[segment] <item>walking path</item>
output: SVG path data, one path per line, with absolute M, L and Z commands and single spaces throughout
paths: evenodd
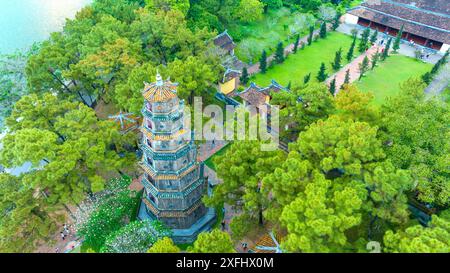
M 415 52 L 418 48 L 424 50 L 425 55 L 429 53 L 429 58 L 423 58 L 422 60 L 429 63 L 434 64 L 442 57 L 440 53 L 424 47 L 418 45 L 412 46 L 408 43 L 402 40 L 400 46 L 398 53 L 406 56 L 415 58 Z M 352 30 L 355 29 L 360 33 L 366 28 L 358 25 L 354 25 L 343 23 L 342 22 L 336 31 L 346 34 L 351 35 Z M 378 40 L 384 39 L 386 43 L 390 36 L 383 33 L 379 32 L 378 36 Z M 371 30 L 372 34 L 374 30 Z M 393 42 L 394 40 L 396 38 L 393 38 Z
M 71 251 L 77 247 L 81 244 L 81 240 L 77 237 L 72 225 L 72 219 L 68 215 L 66 216 L 69 234 L 65 233 L 66 235 L 63 241 L 60 232 L 64 232 L 63 226 L 60 226 L 56 233 L 52 237 L 55 243 L 52 245 L 45 244 L 38 247 L 35 252 L 38 253 L 66 253 Z M 72 211 L 74 209 L 70 208 Z
M 227 144 L 227 141 L 223 140 L 215 140 L 213 144 L 213 141 L 205 141 L 207 142 L 201 144 L 198 149 L 197 160 L 200 161 L 204 161 L 218 151 Z
M 431 95 L 437 95 L 441 93 L 444 89 L 450 86 L 450 63 L 448 62 L 444 65 L 446 66 L 441 67 L 438 73 L 434 78 L 433 80 L 425 90 L 425 93 Z
M 359 76 L 360 76 L 359 65 L 363 60 L 367 56 L 371 61 L 371 56 L 377 52 L 381 52 L 384 47 L 375 44 L 365 52 L 353 60 L 342 68 L 337 72 L 329 77 L 326 81 L 326 85 L 330 85 L 331 80 L 336 79 L 336 89 L 335 96 L 339 91 L 339 90 L 344 83 L 345 79 L 346 71 L 349 70 L 350 72 L 350 83 L 354 82 L 354 81 L 358 80 Z

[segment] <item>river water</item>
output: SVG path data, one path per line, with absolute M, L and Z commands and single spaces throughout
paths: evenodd
M 11 53 L 18 49 L 19 51 L 27 48 L 35 42 L 44 40 L 50 36 L 48 35 L 52 32 L 61 30 L 66 18 L 73 18 L 77 11 L 93 0 L 0 0 L 0 53 Z

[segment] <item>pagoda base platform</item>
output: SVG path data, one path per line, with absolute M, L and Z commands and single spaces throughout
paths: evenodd
M 191 243 L 195 241 L 199 233 L 210 230 L 214 224 L 216 219 L 216 214 L 214 208 L 207 208 L 207 213 L 203 216 L 188 229 L 172 229 L 173 234 L 171 239 L 177 244 L 186 244 Z M 158 220 L 152 213 L 147 211 L 145 204 L 142 200 L 139 208 L 138 215 L 138 219 L 143 220 L 149 219 L 152 220 Z

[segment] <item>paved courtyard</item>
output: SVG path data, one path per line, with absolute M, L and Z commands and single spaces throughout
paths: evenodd
M 430 57 L 426 58 L 426 57 L 421 60 L 433 64 L 437 62 L 442 56 L 442 54 L 427 48 L 417 45 L 413 46 L 409 43 L 403 40 L 402 39 L 400 46 L 399 53 L 406 56 L 415 58 L 415 53 L 416 49 L 423 50 L 425 57 L 428 53 Z M 360 33 L 365 29 L 361 26 L 357 25 L 353 25 L 342 23 L 337 29 L 339 32 L 351 35 L 353 29 L 356 29 Z M 378 33 L 378 41 L 385 40 L 385 44 L 390 36 L 383 33 Z M 371 34 L 372 32 L 375 30 L 371 30 Z

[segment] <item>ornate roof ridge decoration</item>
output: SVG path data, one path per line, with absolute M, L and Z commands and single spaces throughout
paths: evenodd
M 260 238 L 256 244 L 255 248 L 255 252 L 258 253 L 283 253 L 283 251 L 281 248 L 279 243 L 282 239 L 282 238 L 278 233 L 274 234 L 274 233 L 275 232 L 271 231 L 267 234 L 265 234 L 261 237 Z
M 145 88 L 144 86 L 143 95 L 146 100 L 150 102 L 163 102 L 177 97 L 177 92 L 176 87 L 177 89 L 178 84 L 172 82 L 168 79 L 164 81 L 158 71 L 156 77 L 156 82 L 152 83 L 148 83 L 144 82 Z

